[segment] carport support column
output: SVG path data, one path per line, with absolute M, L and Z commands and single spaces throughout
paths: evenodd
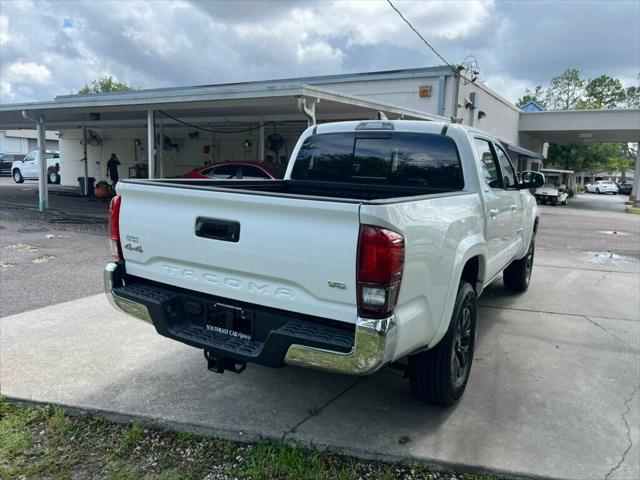
M 43 213 L 47 210 L 48 202 L 47 173 L 46 146 L 46 136 L 44 114 L 38 118 L 37 127 L 38 164 L 39 172 L 38 178 L 39 182 L 39 211 Z
M 638 149 L 636 152 L 636 157 L 634 173 L 634 177 L 632 191 L 630 198 L 634 203 L 633 208 L 640 208 L 640 143 L 638 143 Z
M 154 110 L 148 110 L 147 115 L 147 143 L 148 165 L 148 178 L 153 180 L 155 173 L 155 114 Z
M 83 192 L 82 192 L 85 197 L 89 196 L 88 187 L 88 163 L 87 140 L 87 130 L 86 126 L 83 126 L 83 173 L 84 179 Z
M 159 164 L 159 168 L 160 178 L 165 178 L 164 169 L 164 147 L 163 149 L 164 144 L 164 140 L 163 123 L 161 118 L 159 118 L 158 123 L 159 142 L 158 143 L 157 159 Z
M 264 123 L 263 121 L 260 125 L 259 132 L 259 154 L 258 158 L 260 162 L 264 162 L 265 139 L 264 130 Z

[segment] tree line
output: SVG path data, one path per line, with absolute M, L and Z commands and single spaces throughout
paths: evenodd
M 640 108 L 640 87 L 636 86 L 624 87 L 619 79 L 604 75 L 589 79 L 584 78 L 578 69 L 570 68 L 561 74 L 551 79 L 547 88 L 539 85 L 532 90 L 528 88 L 515 104 L 521 108 L 531 102 L 535 102 L 544 109 L 553 110 L 605 109 L 624 108 Z M 557 144 L 551 143 L 549 147 L 545 166 L 589 172 L 591 176 L 598 171 L 605 171 L 609 172 L 620 171 L 623 178 L 626 172 L 633 169 L 638 143 L 599 143 Z

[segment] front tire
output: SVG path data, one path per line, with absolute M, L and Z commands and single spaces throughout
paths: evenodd
M 515 260 L 503 271 L 503 281 L 505 289 L 515 292 L 523 292 L 528 289 L 532 272 L 535 250 L 535 238 L 532 237 L 529 249 L 526 255 L 521 259 Z
M 24 179 L 19 169 L 15 169 L 12 175 L 15 182 L 19 184 L 24 182 Z
M 598 194 L 600 194 L 600 189 L 598 188 L 596 188 L 595 192 Z
M 462 395 L 466 387 L 473 359 L 476 334 L 477 302 L 476 293 L 469 282 L 461 281 L 457 294 L 451 321 L 447 333 L 435 347 L 409 356 L 409 378 L 411 390 L 414 396 L 424 402 L 443 407 L 448 407 L 454 404 Z

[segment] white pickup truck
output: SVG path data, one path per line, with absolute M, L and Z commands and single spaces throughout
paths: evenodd
M 522 293 L 529 287 L 539 211 L 529 190 L 545 183 L 542 174 L 526 171 L 520 181 L 503 147 L 486 133 L 458 125 L 433 122 L 377 120 L 320 124 L 307 129 L 298 141 L 283 180 L 121 180 L 111 206 L 110 235 L 115 262 L 106 267 L 104 277 L 107 295 L 117 308 L 153 324 L 159 334 L 204 350 L 210 371 L 243 371 L 248 361 L 276 368 L 291 364 L 348 374 L 367 375 L 392 364 L 402 366 L 410 381 L 411 390 L 421 400 L 443 406 L 452 405 L 464 392 L 472 363 L 476 333 L 477 299 L 485 287 L 502 273 L 506 289 Z

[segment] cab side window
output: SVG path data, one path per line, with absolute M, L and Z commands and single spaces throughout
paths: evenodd
M 475 138 L 475 148 L 480 159 L 481 175 L 488 186 L 492 188 L 501 188 L 501 185 L 496 160 L 489 141 L 479 138 Z
M 503 187 L 506 189 L 513 189 L 517 187 L 517 176 L 508 156 L 504 150 L 499 146 L 494 144 L 497 157 L 500 167 L 501 172 L 503 177 Z
M 211 170 L 207 170 L 203 173 L 208 176 L 217 179 L 227 179 L 238 178 L 238 165 L 228 164 L 230 165 L 223 165 L 215 167 Z
M 24 159 L 25 162 L 29 161 L 33 161 L 36 160 L 36 152 L 32 152 L 28 154 Z

